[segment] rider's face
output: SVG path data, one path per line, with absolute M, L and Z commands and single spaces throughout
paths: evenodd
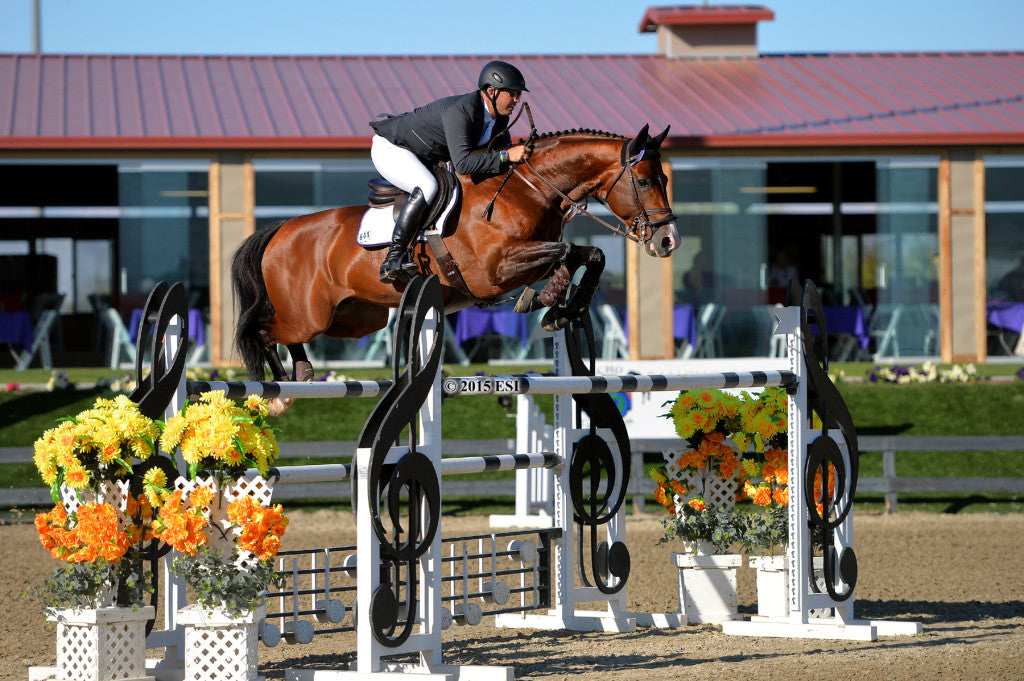
M 522 95 L 521 91 L 515 90 L 495 90 L 491 88 L 489 94 L 498 94 L 494 101 L 497 115 L 507 116 L 511 114 Z

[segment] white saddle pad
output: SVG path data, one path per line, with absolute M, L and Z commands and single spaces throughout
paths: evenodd
M 371 207 L 364 213 L 357 236 L 357 243 L 364 248 L 376 247 L 390 243 L 393 234 L 395 222 L 395 213 L 393 205 L 379 208 Z M 448 222 L 448 218 L 455 206 L 458 198 L 457 193 L 453 193 L 444 209 L 435 223 L 429 226 L 419 234 L 418 241 L 425 241 L 427 234 L 437 234 L 441 232 L 441 228 Z

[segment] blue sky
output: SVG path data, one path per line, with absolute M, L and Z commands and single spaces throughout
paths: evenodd
M 42 51 L 67 53 L 262 54 L 440 54 L 497 55 L 568 53 L 653 53 L 656 47 L 653 34 L 638 34 L 638 24 L 648 6 L 686 3 L 625 0 L 556 1 L 514 0 L 498 3 L 461 0 L 290 0 L 41 0 Z M 775 11 L 775 21 L 760 24 L 759 43 L 763 53 L 860 51 L 895 51 L 1024 50 L 1024 0 L 750 0 L 750 4 L 762 4 Z M 32 0 L 0 0 L 0 52 L 29 52 L 32 48 Z M 382 17 L 394 22 L 389 28 L 382 25 Z

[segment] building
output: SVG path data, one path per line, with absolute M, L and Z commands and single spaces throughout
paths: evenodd
M 696 6 L 649 7 L 638 29 L 657 33 L 658 53 L 637 55 L 502 55 L 522 68 L 530 85 L 529 99 L 539 131 L 591 128 L 632 135 L 646 122 L 655 130 L 672 125 L 663 153 L 684 244 L 670 261 L 655 262 L 585 218 L 569 223 L 570 238 L 600 244 L 609 256 L 601 294 L 616 307 L 628 307 L 630 352 L 641 359 L 674 356 L 673 305 L 711 300 L 726 309 L 718 351 L 729 356 L 765 353 L 766 306 L 780 300 L 780 282 L 772 268 L 815 280 L 835 305 L 863 304 L 880 328 L 871 348 L 887 356 L 936 356 L 945 361 L 980 361 L 1013 348 L 1017 333 L 988 324 L 989 303 L 1019 296 L 1000 282 L 1020 264 L 1024 248 L 1024 53 L 852 53 L 762 55 L 757 51 L 756 24 L 775 19 L 765 6 Z M 106 297 L 127 320 L 156 280 L 183 281 L 210 324 L 208 343 L 214 363 L 231 359 L 232 304 L 227 269 L 233 250 L 246 234 L 275 219 L 365 201 L 365 182 L 375 174 L 368 157 L 370 121 L 382 112 L 403 112 L 434 98 L 471 89 L 480 65 L 495 56 L 128 56 L 0 54 L 0 254 L 6 262 L 0 285 L 3 304 L 15 308 L 25 293 L 63 292 L 62 327 L 67 358 L 86 357 L 95 338 L 93 304 Z M 681 282 L 696 261 L 703 264 L 704 293 L 687 291 Z M 881 349 L 884 314 L 900 315 Z M 512 132 L 526 134 L 524 120 Z

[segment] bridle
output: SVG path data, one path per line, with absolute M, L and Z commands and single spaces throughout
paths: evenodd
M 630 144 L 633 140 L 628 139 L 623 142 L 620 158 L 621 169 L 609 186 L 603 198 L 597 199 L 607 206 L 607 199 L 620 179 L 628 173 L 631 193 L 636 210 L 634 217 L 629 222 L 612 212 L 613 217 L 621 224 L 612 224 L 587 210 L 586 194 L 581 200 L 574 200 L 541 174 L 527 159 L 517 164 L 512 164 L 494 196 L 484 211 L 484 216 L 489 219 L 496 198 L 510 177 L 515 174 L 530 187 L 542 195 L 546 193 L 540 189 L 519 169 L 522 165 L 530 170 L 537 179 L 564 201 L 567 205 L 562 217 L 563 223 L 581 214 L 586 215 L 609 230 L 641 245 L 647 244 L 659 228 L 676 220 L 669 207 L 648 211 L 641 200 L 633 167 L 638 164 L 649 151 L 658 152 L 653 145 L 645 144 L 637 154 L 630 155 Z M 524 144 L 531 149 L 537 133 L 528 103 L 523 102 L 519 115 L 526 111 L 531 127 L 531 133 Z M 666 216 L 655 220 L 650 218 L 662 214 Z
M 563 221 L 567 221 L 580 214 L 586 215 L 614 233 L 643 245 L 650 241 L 657 229 L 676 220 L 669 207 L 648 211 L 641 200 L 633 167 L 642 160 L 644 153 L 643 149 L 635 158 L 623 161 L 621 169 L 609 186 L 603 198 L 597 197 L 600 202 L 607 205 L 607 199 L 620 179 L 628 173 L 631 192 L 636 212 L 633 218 L 629 222 L 612 212 L 612 216 L 621 224 L 612 224 L 594 214 L 587 209 L 586 196 L 581 200 L 575 200 L 559 189 L 539 172 L 527 159 L 518 165 L 525 166 L 542 182 L 567 203 L 568 207 L 563 216 Z M 523 173 L 518 176 L 530 187 L 543 194 Z M 623 142 L 623 159 L 626 155 L 626 150 L 630 140 Z M 666 213 L 665 217 L 655 220 L 650 219 L 652 215 L 656 216 Z

